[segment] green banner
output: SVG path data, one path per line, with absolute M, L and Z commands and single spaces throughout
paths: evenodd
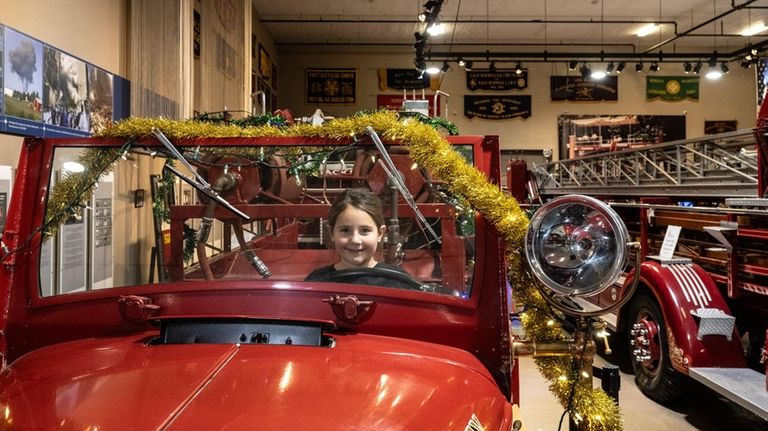
M 668 101 L 678 101 L 686 99 L 699 101 L 699 77 L 680 77 L 648 76 L 646 82 L 646 100 L 653 100 L 658 98 Z

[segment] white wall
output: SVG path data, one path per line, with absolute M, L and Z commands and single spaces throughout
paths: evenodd
M 690 138 L 704 135 L 704 120 L 737 120 L 739 129 L 754 127 L 757 109 L 754 68 L 746 70 L 735 64 L 731 64 L 731 72 L 718 81 L 711 81 L 702 77 L 700 83 L 700 98 L 698 102 L 689 101 L 671 102 L 645 100 L 645 73 L 639 74 L 634 71 L 634 64 L 629 64 L 619 79 L 619 100 L 615 102 L 551 102 L 550 97 L 550 75 L 576 74 L 568 71 L 565 62 L 523 64 L 529 70 L 529 87 L 523 90 L 508 91 L 503 94 L 532 96 L 532 116 L 527 119 L 494 120 L 470 119 L 463 116 L 463 94 L 501 94 L 497 92 L 471 92 L 467 89 L 465 72 L 455 63 L 450 63 L 451 69 L 444 76 L 441 89 L 450 94 L 448 114 L 444 116 L 456 124 L 461 134 L 499 134 L 503 149 L 538 149 L 551 148 L 557 159 L 557 116 L 564 114 L 630 114 L 653 115 L 686 115 L 686 136 Z M 358 52 L 328 54 L 316 51 L 312 52 L 304 50 L 285 50 L 281 54 L 281 104 L 291 109 L 295 117 L 311 115 L 318 107 L 328 114 L 349 115 L 361 109 L 376 109 L 376 94 L 384 94 L 378 89 L 377 68 L 413 68 L 413 54 Z M 309 106 L 305 104 L 305 68 L 332 68 L 349 67 L 358 69 L 357 95 L 358 103 L 354 106 Z M 665 76 L 683 76 L 682 64 L 662 63 L 662 70 L 654 75 Z M 393 90 L 387 90 L 387 94 L 398 94 Z
M 63 1 L 41 0 L 0 0 L 0 23 L 19 31 L 113 73 L 127 77 L 127 28 L 128 0 L 71 0 Z M 20 137 L 0 134 L 0 165 L 16 166 L 22 141 Z

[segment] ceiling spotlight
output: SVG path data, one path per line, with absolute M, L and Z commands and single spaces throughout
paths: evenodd
M 466 63 L 464 59 L 460 57 L 458 59 L 458 65 L 461 67 L 465 67 Z
M 751 67 L 752 62 L 745 57 L 740 62 L 740 64 L 742 68 L 747 69 Z
M 621 74 L 626 66 L 626 63 L 623 61 L 619 63 L 616 69 L 616 73 L 619 74 Z
M 695 74 L 699 74 L 702 68 L 702 64 L 701 61 L 697 61 L 697 62 L 693 69 L 693 73 Z
M 609 74 L 613 72 L 615 67 L 614 63 L 612 62 L 611 62 L 607 65 L 606 69 L 606 73 Z
M 649 70 L 651 72 L 655 72 L 659 71 L 659 66 L 657 62 L 654 62 L 650 65 Z
M 643 71 L 643 63 L 641 62 L 637 62 L 635 66 L 635 71 L 639 73 Z
M 441 68 L 433 64 L 426 68 L 426 73 L 431 75 L 435 75 L 441 72 Z
M 445 26 L 441 23 L 440 23 L 436 21 L 430 25 L 427 29 L 427 31 L 430 35 L 435 36 L 445 33 Z
M 496 72 L 496 67 L 495 62 L 491 62 L 489 66 L 489 72 Z
M 425 22 L 429 16 L 430 15 L 426 12 L 423 12 L 418 15 L 418 20 L 421 22 Z
M 709 79 L 714 80 L 721 78 L 723 74 L 722 70 L 716 67 L 717 65 L 715 56 L 708 62 L 709 67 L 705 76 Z
M 604 70 L 598 69 L 596 69 L 591 72 L 590 77 L 594 80 L 600 80 L 606 77 L 608 73 Z
M 473 61 L 466 61 L 464 66 L 466 71 L 471 71 L 473 67 Z
M 723 74 L 725 74 L 729 73 L 729 66 L 727 62 L 723 61 L 722 63 L 721 61 L 721 69 Z
M 684 73 L 686 74 L 690 74 L 692 71 L 693 66 L 692 65 L 690 62 L 686 61 L 684 64 Z
M 577 66 L 578 66 L 578 62 L 573 60 L 568 63 L 568 69 L 572 71 L 576 70 Z
M 521 75 L 523 72 L 523 70 L 520 62 L 518 62 L 515 67 L 514 71 L 516 75 Z
M 592 74 L 591 68 L 585 63 L 584 63 L 579 70 L 581 74 L 582 80 L 587 80 Z
M 444 61 L 443 65 L 441 69 L 441 72 L 445 73 L 446 72 L 450 69 L 450 67 L 447 61 Z

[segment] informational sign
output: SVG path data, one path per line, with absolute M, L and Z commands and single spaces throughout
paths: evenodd
M 435 75 L 430 75 L 412 68 L 408 69 L 400 69 L 382 68 L 378 70 L 379 88 L 382 92 L 388 89 L 403 90 L 411 90 L 430 89 L 434 91 L 438 90 L 440 79 Z
M 607 76 L 599 80 L 594 80 L 590 78 L 586 79 L 576 76 L 550 76 L 551 90 L 551 100 L 556 101 L 595 101 L 599 100 L 614 101 L 618 100 L 618 76 Z
M 87 136 L 97 130 L 129 115 L 130 107 L 130 94 L 128 81 L 11 28 L 0 24 L 0 87 L 2 91 L 0 98 L 0 132 L 28 136 L 58 137 Z
M 306 102 L 311 105 L 318 104 L 354 104 L 356 101 L 356 81 L 357 69 L 306 69 Z
M 531 116 L 531 95 L 519 96 L 500 96 L 464 96 L 464 115 L 469 118 L 475 117 L 492 120 L 501 120 L 521 117 L 522 118 L 527 118 Z
M 669 225 L 667 228 L 665 236 L 660 250 L 659 256 L 663 262 L 664 261 L 672 259 L 677 246 L 678 239 L 681 231 L 681 226 Z
M 528 72 L 525 68 L 519 75 L 514 69 L 500 69 L 493 71 L 486 70 L 476 71 L 466 71 L 466 78 L 467 88 L 472 91 L 479 90 L 502 91 L 527 88 L 528 84 Z
M 680 77 L 648 76 L 646 79 L 646 100 L 652 100 L 659 99 L 667 101 L 679 101 L 687 99 L 697 101 L 699 100 L 699 77 Z

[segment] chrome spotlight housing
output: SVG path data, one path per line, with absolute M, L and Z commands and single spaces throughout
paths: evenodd
M 605 313 L 608 309 L 599 307 L 582 298 L 599 294 L 616 283 L 623 272 L 628 260 L 629 248 L 627 228 L 616 212 L 603 202 L 591 197 L 579 195 L 568 195 L 553 199 L 538 209 L 531 219 L 525 243 L 526 256 L 534 276 L 542 283 L 539 290 L 547 301 L 568 314 L 580 316 L 591 316 Z M 608 307 L 612 309 L 622 305 L 620 301 Z M 637 284 L 635 278 L 632 288 Z

